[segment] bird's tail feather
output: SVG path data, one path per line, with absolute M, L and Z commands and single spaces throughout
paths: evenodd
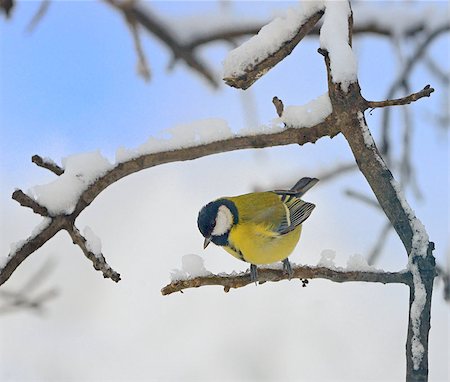
M 303 177 L 289 190 L 275 190 L 276 193 L 282 195 L 293 195 L 300 198 L 301 197 L 320 180 L 316 178 L 304 177 Z

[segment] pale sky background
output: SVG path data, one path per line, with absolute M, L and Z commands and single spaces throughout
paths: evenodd
M 197 211 L 213 198 L 290 185 L 302 176 L 315 176 L 353 158 L 342 135 L 312 144 L 222 154 L 184 163 L 176 163 L 153 168 L 121 180 L 103 192 L 76 222 L 81 231 L 88 224 L 102 240 L 104 253 L 110 265 L 123 276 L 117 285 L 101 276 L 62 232 L 25 262 L 1 289 L 16 291 L 49 259 L 54 268 L 36 293 L 55 286 L 59 297 L 49 302 L 43 315 L 25 311 L 0 315 L 0 381 L 314 381 L 396 381 L 404 379 L 408 300 L 408 288 L 360 283 L 342 285 L 322 280 L 312 280 L 306 289 L 297 281 L 251 286 L 226 294 L 218 287 L 206 287 L 163 298 L 159 289 L 169 282 L 171 269 L 180 268 L 182 255 L 193 253 L 204 256 L 206 268 L 214 272 L 244 271 L 247 267 L 218 248 L 201 249 L 203 241 L 196 225 Z M 11 200 L 12 190 L 49 182 L 55 176 L 29 162 L 34 153 L 59 161 L 64 156 L 98 149 L 113 161 L 117 147 L 134 147 L 173 125 L 211 117 L 225 118 L 236 131 L 249 123 L 245 111 L 250 108 L 251 119 L 267 124 L 276 116 L 271 100 L 276 94 L 287 105 L 304 103 L 326 92 L 326 75 L 322 57 L 316 53 L 318 41 L 313 38 L 303 41 L 293 53 L 245 93 L 224 86 L 215 91 L 180 62 L 170 73 L 165 70 L 171 57 L 161 44 L 146 35 L 143 40 L 154 78 L 147 84 L 135 74 L 136 59 L 130 34 L 121 16 L 101 2 L 86 1 L 53 2 L 41 25 L 30 35 L 24 30 L 40 3 L 19 1 L 10 21 L 0 21 L 0 256 L 6 256 L 11 243 L 25 238 L 41 219 Z M 386 220 L 380 212 L 343 195 L 344 188 L 371 194 L 363 176 L 356 172 L 317 186 L 304 198 L 317 205 L 291 261 L 315 266 L 323 249 L 335 249 L 338 265 L 344 265 L 351 254 L 368 254 Z M 435 258 L 445 267 L 449 245 L 449 173 L 448 132 L 429 122 L 444 104 L 445 87 L 420 65 L 414 72 L 410 86 L 418 91 L 428 82 L 437 89 L 433 96 L 411 105 L 414 119 L 414 165 L 424 198 L 420 201 L 408 190 L 407 198 L 436 244 Z M 367 99 L 382 100 L 398 69 L 391 43 L 381 37 L 355 38 L 362 92 Z M 449 307 L 442 301 L 442 284 L 435 284 L 430 339 L 430 381 L 448 381 Z M 217 2 L 156 2 L 154 9 L 171 18 L 218 10 Z M 406 268 L 406 256 L 398 238 L 391 232 L 377 266 L 388 271 Z M 247 2 L 233 5 L 237 17 L 270 18 L 274 9 L 282 9 L 293 3 Z M 203 48 L 202 53 L 219 75 L 229 45 L 220 44 Z M 450 46 L 448 34 L 433 43 L 429 53 L 448 71 Z M 375 138 L 379 137 L 381 110 L 365 116 Z M 397 144 L 401 136 L 401 110 L 394 110 L 399 129 L 393 133 Z M 417 7 L 431 4 L 448 13 L 447 2 L 421 3 Z

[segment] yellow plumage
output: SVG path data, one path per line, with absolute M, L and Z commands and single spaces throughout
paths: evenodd
M 253 281 L 257 281 L 257 272 L 256 265 L 273 263 L 279 261 L 283 261 L 283 268 L 290 276 L 292 272 L 288 257 L 294 249 L 299 240 L 302 228 L 301 224 L 309 217 L 315 205 L 299 199 L 303 194 L 319 181 L 314 178 L 302 178 L 289 190 L 278 190 L 267 192 L 251 193 L 234 197 L 224 197 L 209 203 L 200 210 L 198 218 L 198 226 L 200 231 L 205 238 L 204 249 L 211 242 L 222 247 L 233 256 L 243 261 L 250 263 L 250 274 Z
M 254 193 L 236 197 L 224 198 L 234 202 L 239 212 L 239 223 L 231 228 L 228 239 L 230 246 L 224 246 L 225 250 L 237 258 L 253 264 L 269 264 L 286 259 L 291 254 L 299 240 L 301 231 L 301 225 L 286 234 L 281 235 L 274 231 L 277 225 L 286 215 L 287 211 L 279 195 L 271 192 L 266 192 L 262 193 L 258 193 L 256 198 Z

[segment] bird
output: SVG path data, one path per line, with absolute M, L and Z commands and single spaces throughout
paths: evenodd
M 250 281 L 258 283 L 257 265 L 270 264 L 281 261 L 283 265 L 283 271 L 288 274 L 290 280 L 293 273 L 288 257 L 293 251 L 299 241 L 303 223 L 311 214 L 315 207 L 313 203 L 303 201 L 301 197 L 320 180 L 316 178 L 302 177 L 290 190 L 279 190 L 249 193 L 231 197 L 222 197 L 211 202 L 202 207 L 198 215 L 197 221 L 199 230 L 204 238 L 204 250 L 211 242 L 221 247 L 236 258 L 250 264 Z

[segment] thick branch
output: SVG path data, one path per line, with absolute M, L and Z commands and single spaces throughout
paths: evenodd
M 370 282 L 376 282 L 385 284 L 392 283 L 401 283 L 409 285 L 411 282 L 411 275 L 407 272 L 376 272 L 344 271 L 334 270 L 323 267 L 292 266 L 293 275 L 290 279 L 312 279 L 316 278 L 325 279 L 340 283 L 353 281 Z M 161 293 L 166 295 L 186 289 L 209 285 L 223 286 L 226 293 L 232 288 L 239 288 L 253 283 L 250 279 L 250 274 L 248 272 L 237 276 L 227 275 L 219 275 L 203 276 L 185 280 L 181 280 L 175 281 L 162 288 Z M 287 280 L 290 278 L 282 269 L 258 268 L 258 275 L 259 285 L 268 282 L 277 282 L 283 280 Z
M 52 161 L 43 158 L 38 155 L 34 155 L 32 158 L 32 162 L 36 164 L 38 166 L 46 169 L 54 173 L 59 176 L 63 174 L 65 170 Z
M 37 250 L 63 228 L 66 223 L 65 219 L 61 217 L 52 218 L 52 219 L 48 226 L 31 236 L 26 240 L 16 249 L 9 254 L 5 266 L 0 271 L 0 285 L 7 281 L 11 275 L 24 260 L 30 255 Z
M 435 90 L 429 86 L 431 85 L 426 85 L 421 91 L 412 94 L 408 96 L 396 99 L 381 101 L 367 101 L 367 107 L 372 109 L 385 107 L 392 106 L 404 105 L 409 104 L 418 100 L 424 97 L 429 97 Z
M 252 136 L 237 136 L 228 139 L 186 148 L 144 155 L 134 159 L 121 163 L 107 173 L 96 181 L 82 194 L 72 215 L 74 218 L 87 206 L 91 203 L 100 192 L 113 183 L 126 176 L 141 170 L 166 163 L 190 160 L 214 154 L 242 149 L 272 147 L 280 145 L 314 143 L 319 139 L 326 136 L 332 138 L 340 132 L 340 128 L 331 114 L 325 121 L 309 128 L 287 128 L 280 132 L 272 134 L 264 134 Z

